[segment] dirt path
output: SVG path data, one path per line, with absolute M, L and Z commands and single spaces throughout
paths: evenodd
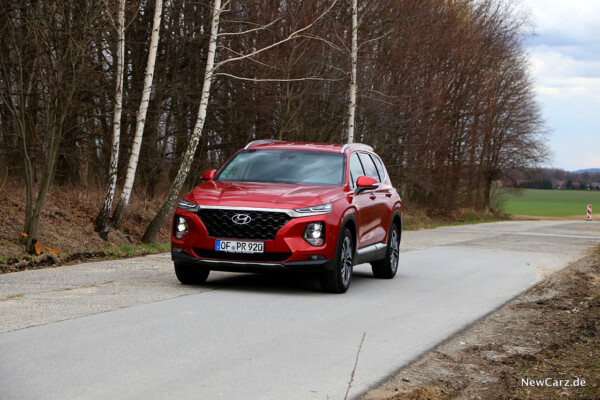
M 600 254 L 585 258 L 545 280 L 479 322 L 428 352 L 384 383 L 366 394 L 362 400 L 510 399 L 544 399 L 559 398 L 600 399 Z

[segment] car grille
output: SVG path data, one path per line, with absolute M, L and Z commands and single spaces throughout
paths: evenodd
M 200 257 L 221 260 L 243 261 L 260 262 L 260 261 L 267 262 L 277 262 L 284 261 L 291 257 L 292 253 L 291 252 L 281 253 L 256 253 L 252 254 L 246 253 L 231 253 L 209 249 L 194 248 L 194 252 Z
M 210 237 L 236 239 L 265 240 L 274 240 L 278 231 L 292 218 L 287 214 L 282 212 L 260 211 L 230 210 L 222 209 L 200 209 L 198 212 L 199 217 L 206 228 Z M 242 214 L 250 217 L 250 222 L 246 224 L 236 224 L 231 219 L 237 214 Z

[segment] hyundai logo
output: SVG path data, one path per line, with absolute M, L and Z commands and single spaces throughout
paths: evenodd
M 242 224 L 247 224 L 251 221 L 251 217 L 249 215 L 245 214 L 235 214 L 236 215 L 233 215 L 232 220 L 235 224 L 244 225 Z

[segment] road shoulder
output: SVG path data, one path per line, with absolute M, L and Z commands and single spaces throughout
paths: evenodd
M 500 393 L 503 398 L 517 398 L 540 399 L 559 397 L 590 399 L 600 397 L 600 254 L 584 258 L 546 279 L 480 321 L 431 350 L 362 397 L 362 400 L 421 399 L 497 399 Z M 568 380 L 571 386 L 565 386 Z

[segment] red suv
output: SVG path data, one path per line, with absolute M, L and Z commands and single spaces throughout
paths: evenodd
M 182 284 L 195 284 L 205 282 L 211 270 L 250 272 L 281 269 L 318 272 L 323 290 L 342 294 L 350 287 L 353 265 L 371 262 L 373 274 L 380 278 L 393 278 L 397 272 L 401 234 L 401 198 L 392 185 L 381 160 L 370 147 L 362 144 L 339 145 L 256 140 L 237 152 L 220 169 L 205 172 L 199 185 L 179 202 L 174 216 L 171 249 L 177 277 Z

